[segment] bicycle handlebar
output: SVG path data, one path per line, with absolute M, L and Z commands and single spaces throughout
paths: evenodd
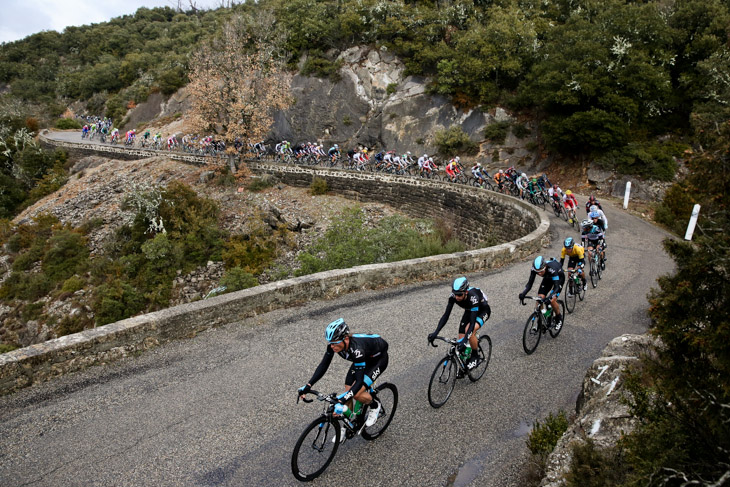
M 438 336 L 434 337 L 434 341 L 435 340 L 437 339 L 453 345 L 457 344 L 459 340 L 458 339 L 450 338 L 446 338 L 441 336 Z M 429 343 L 435 348 L 438 346 L 432 342 Z
M 307 394 L 311 394 L 317 396 L 317 400 L 321 401 L 325 401 L 329 403 L 333 404 L 337 402 L 334 398 L 335 394 L 334 393 L 330 394 L 324 394 L 318 391 L 309 389 L 311 390 L 304 394 L 298 394 L 297 403 L 301 400 L 306 403 L 310 403 L 314 401 L 314 399 L 308 399 L 304 396 Z

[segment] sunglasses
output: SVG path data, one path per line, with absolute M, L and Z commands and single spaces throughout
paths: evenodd
M 343 342 L 343 340 L 338 340 L 340 341 L 333 341 L 327 342 L 331 345 L 338 344 Z
M 453 292 L 454 296 L 459 297 L 461 297 L 465 295 L 467 293 L 463 292 Z

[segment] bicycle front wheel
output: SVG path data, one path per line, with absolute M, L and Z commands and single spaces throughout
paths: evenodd
M 597 272 L 596 267 L 597 267 L 595 259 L 592 257 L 590 260 L 590 278 L 593 289 L 597 287 L 599 277 L 597 276 Z
M 458 364 L 447 354 L 439 363 L 433 371 L 429 385 L 428 392 L 428 399 L 432 407 L 438 408 L 444 405 L 448 400 L 455 386 L 457 375 Z
M 549 327 L 549 332 L 552 338 L 556 338 L 558 336 L 565 325 L 566 317 L 567 313 L 563 311 L 562 316 L 562 322 L 559 328 L 556 327 L 554 323 L 554 316 L 553 319 L 553 326 Z M 566 308 L 564 300 L 557 301 L 562 309 Z
M 379 437 L 388 427 L 397 408 L 398 402 L 398 391 L 395 385 L 390 383 L 384 383 L 376 388 L 376 397 L 381 406 L 376 423 L 372 426 L 364 428 L 361 433 L 362 437 L 367 440 L 373 440 Z
M 568 282 L 566 300 L 566 308 L 569 313 L 571 313 L 574 311 L 576 302 L 577 294 L 576 286 L 573 277 L 571 276 Z
M 542 334 L 540 324 L 540 319 L 537 312 L 533 312 L 527 320 L 523 333 L 523 348 L 527 355 L 532 354 L 538 346 Z
M 479 345 L 478 354 L 480 361 L 478 366 L 468 372 L 468 376 L 471 381 L 474 382 L 478 381 L 485 373 L 488 367 L 491 356 L 492 348 L 491 338 L 487 335 L 484 335 L 479 338 Z
M 291 464 L 293 474 L 299 481 L 311 481 L 323 473 L 331 462 L 342 440 L 339 421 L 333 418 L 322 415 L 309 424 L 297 441 L 292 455 Z

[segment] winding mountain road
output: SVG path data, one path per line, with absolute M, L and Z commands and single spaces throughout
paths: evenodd
M 533 420 L 562 409 L 572 411 L 585 372 L 609 340 L 622 333 L 644 333 L 649 325 L 646 296 L 658 276 L 673 269 L 673 263 L 660 247 L 666 233 L 616 207 L 604 205 L 610 223 L 608 268 L 601 282 L 567 318 L 562 333 L 555 340 L 546 335 L 533 355 L 527 356 L 521 346 L 522 329 L 531 309 L 520 305 L 517 297 L 529 275 L 530 260 L 467 277 L 487 293 L 493 313 L 485 328 L 493 340 L 492 362 L 480 382 L 459 381 L 449 403 L 435 411 L 425 397 L 430 374 L 446 347 L 428 347 L 426 338 L 444 311 L 450 280 L 411 284 L 378 291 L 364 291 L 332 300 L 271 312 L 249 320 L 214 329 L 187 340 L 170 343 L 136 357 L 61 378 L 0 398 L 0 486 L 276 486 L 299 485 L 290 472 L 290 456 L 295 442 L 305 425 L 320 412 L 320 404 L 295 404 L 296 389 L 308 380 L 325 350 L 323 327 L 335 318 L 344 317 L 354 332 L 375 332 L 390 342 L 390 364 L 382 379 L 398 384 L 400 404 L 389 430 L 374 443 L 357 438 L 342 445 L 329 469 L 311 485 L 435 486 L 519 486 L 527 454 L 525 441 Z M 317 390 L 340 391 L 348 363 L 336 358 Z M 558 256 L 563 237 L 577 234 L 563 221 L 552 218 L 552 247 L 543 250 L 546 256 Z M 444 332 L 455 335 L 460 313 L 454 313 Z

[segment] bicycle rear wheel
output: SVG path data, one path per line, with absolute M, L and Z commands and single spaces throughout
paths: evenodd
M 576 284 L 578 288 L 578 296 L 581 302 L 582 301 L 584 300 L 586 291 L 583 286 L 583 282 L 581 278 L 580 283 Z
M 432 407 L 438 408 L 444 405 L 448 400 L 455 386 L 457 375 L 458 364 L 447 354 L 437 365 L 432 374 L 428 390 L 428 399 Z
M 600 256 L 600 254 L 596 260 L 596 267 L 597 275 L 599 280 L 602 279 L 602 275 L 603 269 L 601 263 L 602 265 L 602 260 Z
M 372 426 L 364 428 L 361 433 L 362 437 L 367 440 L 373 440 L 379 437 L 388 427 L 397 408 L 398 402 L 398 391 L 395 385 L 390 383 L 384 383 L 376 388 L 376 397 L 381 406 L 376 423 Z
M 332 461 L 341 441 L 340 434 L 340 423 L 335 419 L 322 415 L 309 424 L 297 441 L 292 454 L 291 465 L 293 474 L 299 481 L 310 481 L 322 474 Z
M 474 382 L 478 381 L 485 373 L 488 367 L 491 356 L 492 348 L 491 338 L 487 335 L 484 335 L 479 338 L 479 345 L 478 354 L 480 361 L 478 366 L 468 372 L 468 376 L 471 381 Z
M 533 312 L 527 320 L 523 333 L 523 346 L 524 350 L 528 355 L 533 353 L 537 347 L 541 338 L 542 332 L 540 325 L 540 319 L 537 312 Z
M 568 282 L 566 298 L 566 308 L 569 313 L 572 313 L 575 308 L 576 298 L 577 292 L 575 288 L 575 283 L 571 275 Z
M 561 316 L 562 316 L 562 323 L 558 329 L 554 324 L 549 328 L 549 332 L 552 338 L 556 338 L 559 335 L 565 324 L 567 312 L 563 312 Z M 562 309 L 566 308 L 564 300 L 557 301 Z M 555 320 L 553 316 L 553 324 Z

